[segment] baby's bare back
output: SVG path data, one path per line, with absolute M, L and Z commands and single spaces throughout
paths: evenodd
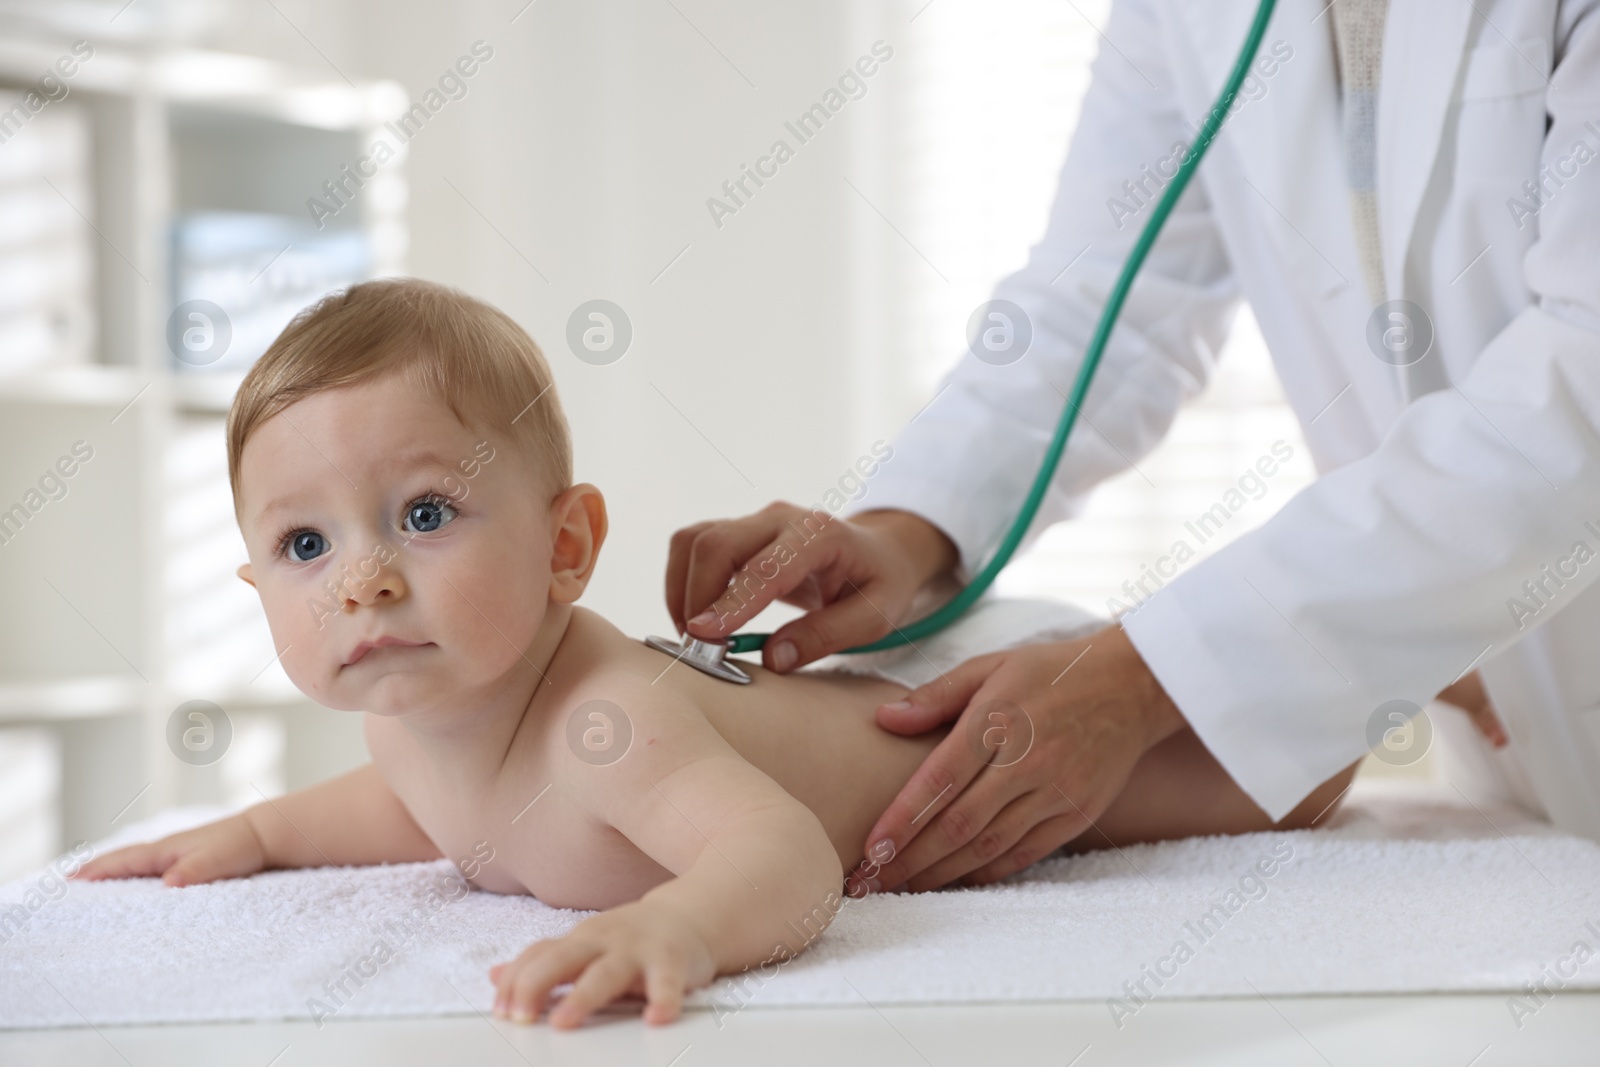
M 736 750 L 814 812 L 825 828 L 847 870 L 863 859 L 867 833 L 923 760 L 946 735 L 943 729 L 910 739 L 887 732 L 874 722 L 877 705 L 904 697 L 909 689 L 896 683 L 837 672 L 804 671 L 781 676 L 752 664 L 747 668 L 755 680 L 745 687 L 720 681 L 679 664 L 669 673 L 686 675 L 678 683 L 693 690 L 706 717 Z
M 448 857 L 470 856 L 492 846 L 495 856 L 472 880 L 482 888 L 503 893 L 530 892 L 551 905 L 593 908 L 624 904 L 671 877 L 671 873 L 594 815 L 593 799 L 581 796 L 597 779 L 590 766 L 604 762 L 604 776 L 625 776 L 644 761 L 628 759 L 629 751 L 659 744 L 664 723 L 652 714 L 651 703 L 694 709 L 737 753 L 815 813 L 847 871 L 862 860 L 868 831 L 945 731 L 906 739 L 879 729 L 874 720 L 876 706 L 908 692 L 898 684 L 834 672 L 805 671 L 783 676 L 746 663 L 755 681 L 741 686 L 711 678 L 632 639 L 592 612 L 577 609 L 550 673 L 552 686 L 517 733 L 494 773 L 474 782 L 443 780 L 414 736 L 391 722 L 368 715 L 368 738 L 375 764 L 425 832 Z M 609 723 L 589 717 L 602 693 L 647 694 L 620 698 Z M 729 796 L 729 812 L 738 811 L 743 798 Z M 594 748 L 585 747 L 583 731 L 592 729 Z

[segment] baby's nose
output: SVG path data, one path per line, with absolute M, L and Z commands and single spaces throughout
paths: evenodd
M 396 564 L 391 552 L 387 560 L 376 554 L 362 561 L 354 568 L 346 566 L 344 579 L 341 585 L 347 607 L 368 606 L 383 601 L 401 599 L 407 594 L 407 588 L 401 570 Z

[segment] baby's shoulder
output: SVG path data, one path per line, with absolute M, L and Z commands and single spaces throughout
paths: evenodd
M 672 756 L 710 726 L 698 705 L 671 687 L 652 687 L 648 681 L 614 675 L 594 678 L 574 687 L 556 710 L 552 733 L 568 760 L 583 768 L 608 767 L 627 763 L 628 769 L 648 767 Z
M 583 612 L 584 636 L 560 661 L 558 670 L 551 673 L 566 726 L 578 734 L 603 720 L 621 726 L 671 725 L 703 718 L 693 691 L 683 685 L 681 676 L 690 669 L 674 663 L 673 659 L 622 633 L 592 612 Z
M 626 777 L 641 775 L 654 782 L 685 763 L 725 747 L 720 733 L 715 729 L 693 687 L 682 686 L 672 675 L 689 669 L 639 642 L 633 647 L 610 647 L 609 654 L 588 665 L 580 677 L 572 678 L 552 705 L 544 735 L 573 775 L 610 787 Z

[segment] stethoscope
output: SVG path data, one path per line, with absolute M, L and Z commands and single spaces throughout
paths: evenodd
M 1219 98 L 1205 120 L 1190 152 L 1169 184 L 1126 261 L 1105 306 L 1046 454 L 1021 510 L 992 558 L 963 590 L 935 612 L 871 643 L 843 650 L 847 655 L 893 648 L 930 635 L 950 625 L 985 592 L 1013 555 L 1046 495 L 1106 345 L 1134 279 L 1167 218 L 1220 129 L 1256 55 L 1277 0 L 1260 0 L 1245 42 Z M 703 640 L 686 633 L 681 642 L 657 636 L 646 637 L 645 644 L 716 678 L 745 685 L 752 677 L 726 656 L 762 649 L 770 633 L 735 634 L 723 640 Z

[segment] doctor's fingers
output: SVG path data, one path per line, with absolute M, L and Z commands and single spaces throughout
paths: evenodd
M 914 877 L 905 887 L 914 893 L 949 885 L 980 886 L 1001 880 L 1039 861 L 1093 825 L 1080 810 L 1066 805 L 1057 791 L 1046 787 L 1022 795 L 1011 802 L 984 831 L 956 851 Z
M 817 521 L 811 513 L 791 504 L 776 501 L 753 515 L 691 527 L 674 534 L 670 544 L 668 605 L 677 587 L 685 622 L 708 609 L 715 611 L 715 619 L 694 625 L 699 637 L 724 637 L 762 611 L 768 605 L 801 584 L 828 557 L 815 549 L 829 540 L 816 533 Z M 681 587 L 674 582 L 675 568 L 681 568 Z M 821 531 L 834 524 L 829 515 Z M 814 539 L 810 545 L 804 539 L 808 533 Z M 809 517 L 811 526 L 802 526 Z
M 667 562 L 665 578 L 665 602 L 677 633 L 683 633 L 688 615 L 685 599 L 689 566 L 689 550 L 698 534 L 717 524 L 715 520 L 698 523 L 675 531 L 669 541 L 669 557 Z
M 675 532 L 669 542 L 666 595 L 669 609 L 679 630 L 686 630 L 689 619 L 712 606 L 729 592 L 730 583 L 746 562 L 772 543 L 777 525 L 763 512 L 739 519 L 723 519 L 700 523 Z M 701 636 L 720 636 L 735 629 L 743 620 L 742 616 L 728 617 L 727 605 L 721 605 L 717 620 L 709 625 L 697 624 L 695 628 Z M 748 588 L 759 591 L 759 583 L 746 583 Z
M 1079 837 L 1091 824 L 1079 812 L 1070 810 L 1064 814 L 1045 819 L 1028 830 L 1017 843 L 1001 856 L 960 879 L 960 884 L 967 886 L 981 886 L 991 884 L 1026 868 L 1048 856 L 1057 849 Z
M 887 890 L 901 886 L 916 890 L 934 888 L 967 871 L 982 865 L 985 859 L 976 857 L 965 863 L 953 859 L 964 851 L 992 859 L 1017 841 L 1032 821 L 1028 806 L 1013 813 L 1011 819 L 1002 820 L 1002 813 L 1022 801 L 1032 790 L 1026 780 L 1005 768 L 985 767 L 972 783 L 937 814 L 923 817 L 924 827 L 878 876 L 878 883 Z M 939 873 L 937 880 L 927 877 L 933 873 Z
M 896 701 L 879 705 L 875 718 L 880 727 L 894 733 L 912 735 L 924 733 L 962 714 L 991 675 L 1004 661 L 1006 653 L 991 653 L 969 658 L 935 680 L 912 690 Z
M 1059 797 L 1052 803 L 1053 790 L 1030 789 L 1013 799 L 985 826 L 965 844 L 929 865 L 910 878 L 905 888 L 913 892 L 935 889 L 957 881 L 1008 854 L 1041 822 L 1057 818 L 1071 818 L 1079 828 L 1088 824 L 1074 811 L 1063 817 Z M 1004 768 L 993 768 L 987 774 L 1004 774 Z M 1076 832 L 1071 826 L 1065 832 Z
M 885 889 L 900 885 L 969 842 L 987 827 L 997 813 L 1028 787 L 1017 775 L 987 771 L 987 760 L 968 743 L 967 732 L 959 722 L 921 765 L 898 794 L 868 836 L 866 854 L 871 857 L 890 856 L 874 879 Z
M 769 669 L 788 672 L 835 652 L 881 638 L 893 628 L 890 619 L 905 607 L 894 599 L 894 591 L 883 581 L 869 581 L 864 585 L 855 587 L 826 606 L 810 612 L 782 626 L 771 635 L 764 646 L 764 660 Z M 780 659 L 780 647 L 786 643 L 793 646 L 796 655 Z

